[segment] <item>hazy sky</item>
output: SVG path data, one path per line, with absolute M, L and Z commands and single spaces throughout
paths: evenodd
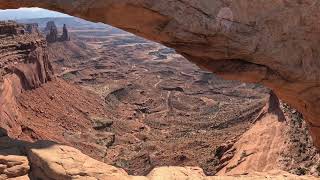
M 50 11 L 45 9 L 37 8 L 22 8 L 18 9 L 2 10 L 0 10 L 0 20 L 8 20 L 25 19 L 36 18 L 55 17 L 64 17 L 68 16 L 68 15 L 60 13 L 54 11 Z

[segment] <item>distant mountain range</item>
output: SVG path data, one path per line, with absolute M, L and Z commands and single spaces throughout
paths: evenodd
M 75 17 L 64 14 L 57 12 L 39 8 L 21 8 L 19 9 L 0 10 L 0 21 L 7 20 L 13 20 L 19 23 L 29 24 L 30 23 L 36 23 L 38 24 L 40 29 L 44 29 L 46 26 L 47 22 L 52 21 L 54 21 L 56 25 L 58 28 L 62 28 L 64 24 L 66 24 L 68 28 L 75 29 L 102 29 L 107 30 L 113 33 L 123 33 L 124 31 L 118 29 L 108 25 L 101 23 L 96 23 L 88 21 Z
M 45 27 L 47 22 L 52 21 L 54 21 L 57 27 L 62 28 L 65 23 L 68 26 L 66 27 L 79 28 L 81 27 L 82 29 L 89 28 L 87 29 L 98 28 L 108 28 L 111 26 L 101 23 L 96 23 L 88 21 L 75 17 L 70 16 L 68 17 L 54 17 L 38 18 L 24 19 L 20 19 L 16 20 L 17 22 L 27 24 L 33 23 L 37 23 L 41 29 Z
M 88 21 L 85 20 L 80 18 L 70 16 L 68 17 L 52 17 L 42 18 L 22 19 L 16 20 L 16 22 L 24 24 L 38 23 L 40 30 L 43 30 L 46 26 L 47 22 L 52 21 L 54 21 L 57 27 L 61 30 L 64 24 L 66 24 L 68 29 L 71 30 L 94 30 L 92 29 L 107 31 L 110 33 L 117 34 L 121 34 L 125 33 L 125 32 L 119 29 L 106 24 L 100 23 L 96 23 Z
M 12 20 L 27 19 L 38 18 L 57 17 L 68 17 L 69 15 L 64 14 L 57 12 L 39 8 L 22 8 L 18 9 L 14 9 L 4 10 L 0 10 L 0 20 Z

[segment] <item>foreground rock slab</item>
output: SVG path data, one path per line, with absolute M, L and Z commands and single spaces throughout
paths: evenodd
M 61 180 L 68 179 L 122 179 L 120 178 L 128 175 L 124 170 L 116 168 L 112 166 L 105 164 L 93 159 L 88 156 L 83 154 L 78 150 L 74 148 L 62 145 L 58 145 L 38 144 L 35 148 L 31 148 L 28 153 L 28 156 L 31 162 L 31 167 L 33 168 L 32 175 L 34 177 L 45 179 L 57 179 Z
M 235 143 L 233 147 L 230 151 L 234 150 L 234 156 L 228 163 L 217 175 L 226 175 L 245 174 L 257 172 L 268 172 L 280 169 L 278 161 L 281 157 L 281 150 L 285 147 L 286 137 L 284 129 L 286 128 L 286 122 L 281 120 L 278 116 L 272 114 L 268 114 L 260 120 L 249 130 L 243 134 L 239 140 Z M 222 159 L 228 157 L 229 153 L 227 152 Z

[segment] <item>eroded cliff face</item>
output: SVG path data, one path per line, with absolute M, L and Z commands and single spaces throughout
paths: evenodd
M 48 56 L 45 49 L 46 45 L 45 39 L 39 35 L 37 31 L 27 31 L 31 27 L 17 24 L 14 22 L 0 22 L 0 77 L 0 126 L 9 130 L 9 134 L 14 137 L 17 137 L 21 132 L 21 128 L 16 121 L 22 117 L 17 108 L 18 108 L 16 98 L 22 91 L 34 89 L 49 81 L 53 78 L 53 73 L 51 65 L 48 59 Z
M 35 6 L 63 12 L 93 21 L 103 22 L 166 45 L 175 49 L 191 61 L 228 79 L 235 79 L 250 82 L 261 83 L 273 89 L 279 97 L 292 105 L 304 114 L 316 144 L 320 148 L 320 100 L 320 63 L 319 59 L 320 53 L 318 48 L 320 44 L 318 20 L 320 15 L 320 3 L 316 0 L 272 0 L 268 1 L 256 0 L 229 1 L 221 0 L 116 0 L 97 0 L 93 1 L 81 0 L 45 0 L 41 1 L 29 0 L 14 0 L 10 1 L 0 0 L 0 8 L 15 8 L 25 6 Z

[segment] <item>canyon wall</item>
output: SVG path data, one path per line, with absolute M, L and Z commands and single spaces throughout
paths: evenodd
M 207 69 L 228 79 L 234 79 L 248 82 L 261 83 L 273 89 L 278 96 L 302 112 L 308 124 L 317 147 L 320 148 L 320 52 L 319 48 L 320 44 L 320 28 L 318 23 L 320 15 L 320 2 L 316 0 L 271 0 L 267 1 L 261 0 L 141 0 L 46 0 L 39 1 L 30 0 L 0 0 L 0 8 L 41 7 L 66 13 L 93 21 L 106 23 L 171 47 L 191 61 L 202 67 Z
M 18 109 L 16 98 L 22 91 L 34 89 L 40 86 L 53 78 L 53 71 L 46 52 L 46 41 L 38 32 L 33 25 L 21 25 L 14 22 L 0 22 L 0 97 L 0 127 L 2 127 L 9 130 L 9 134 L 13 137 L 18 137 L 21 133 L 22 129 L 18 124 L 19 119 L 23 118 Z

